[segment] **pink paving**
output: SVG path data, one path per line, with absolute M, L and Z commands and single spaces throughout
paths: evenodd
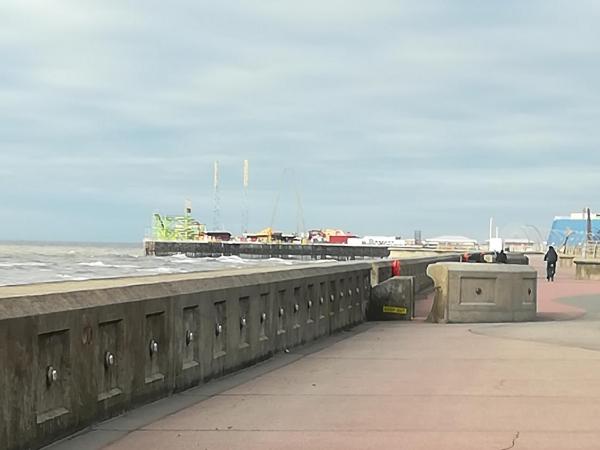
M 531 265 L 538 270 L 538 314 L 543 319 L 570 319 L 582 316 L 586 311 L 574 306 L 566 305 L 560 302 L 560 298 L 572 297 L 596 294 L 600 293 L 600 284 L 595 281 L 579 281 L 575 280 L 575 272 L 574 268 L 564 269 L 558 268 L 558 272 L 554 282 L 548 282 L 545 278 L 545 266 L 540 256 L 531 258 Z
M 586 312 L 582 309 L 560 303 L 561 298 L 596 294 L 600 303 L 600 282 L 577 282 L 571 271 L 561 270 L 553 284 L 540 277 L 538 295 L 540 316 L 544 319 L 561 319 L 522 324 L 460 325 L 433 325 L 419 320 L 409 323 L 378 323 L 361 327 L 361 332 L 283 367 L 265 374 L 129 433 L 106 447 L 111 450 L 208 449 L 492 449 L 599 449 L 600 444 L 600 327 L 597 322 L 574 320 Z M 428 300 L 419 301 L 419 310 L 423 316 Z M 592 350 L 587 342 L 599 342 Z M 562 342 L 564 335 L 571 340 Z

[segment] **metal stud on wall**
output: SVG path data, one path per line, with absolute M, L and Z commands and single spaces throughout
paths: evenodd
M 194 340 L 194 334 L 191 330 L 187 330 L 186 333 L 185 339 L 186 343 L 186 346 L 189 346 Z
M 46 376 L 47 385 L 50 386 L 57 381 L 58 381 L 58 371 L 51 365 L 47 367 Z
M 107 370 L 114 366 L 116 361 L 115 355 L 107 350 L 104 355 L 104 365 Z
M 153 356 L 158 353 L 159 349 L 159 344 L 157 340 L 153 339 L 150 342 L 149 347 L 150 355 Z

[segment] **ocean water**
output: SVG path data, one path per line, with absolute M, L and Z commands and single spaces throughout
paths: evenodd
M 212 271 L 226 269 L 291 265 L 308 261 L 273 259 L 245 259 L 235 256 L 224 256 L 216 258 L 190 258 L 183 255 L 176 255 L 168 257 L 145 257 L 142 244 L 97 244 L 0 242 L 0 285 L 17 285 L 44 282 L 67 281 L 133 276 Z

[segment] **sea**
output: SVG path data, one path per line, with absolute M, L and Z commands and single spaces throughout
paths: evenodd
M 245 259 L 235 256 L 224 256 L 213 258 L 194 258 L 181 254 L 165 257 L 145 256 L 142 244 L 67 243 L 53 242 L 0 242 L 0 286 L 52 282 L 164 274 L 172 274 L 258 267 L 286 266 L 308 262 L 304 260 L 297 260 L 273 258 L 267 259 Z

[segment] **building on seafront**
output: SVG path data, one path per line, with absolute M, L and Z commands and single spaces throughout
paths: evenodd
M 568 216 L 556 216 L 553 221 L 551 229 L 547 240 L 548 244 L 556 247 L 562 249 L 581 247 L 589 241 L 600 242 L 600 213 L 589 213 L 589 220 L 590 230 L 588 230 L 588 215 L 586 211 L 579 213 L 573 213 Z
M 478 241 L 464 236 L 455 236 L 446 235 L 425 239 L 424 243 L 424 247 L 439 250 L 452 250 L 463 251 L 478 250 L 479 246 Z

